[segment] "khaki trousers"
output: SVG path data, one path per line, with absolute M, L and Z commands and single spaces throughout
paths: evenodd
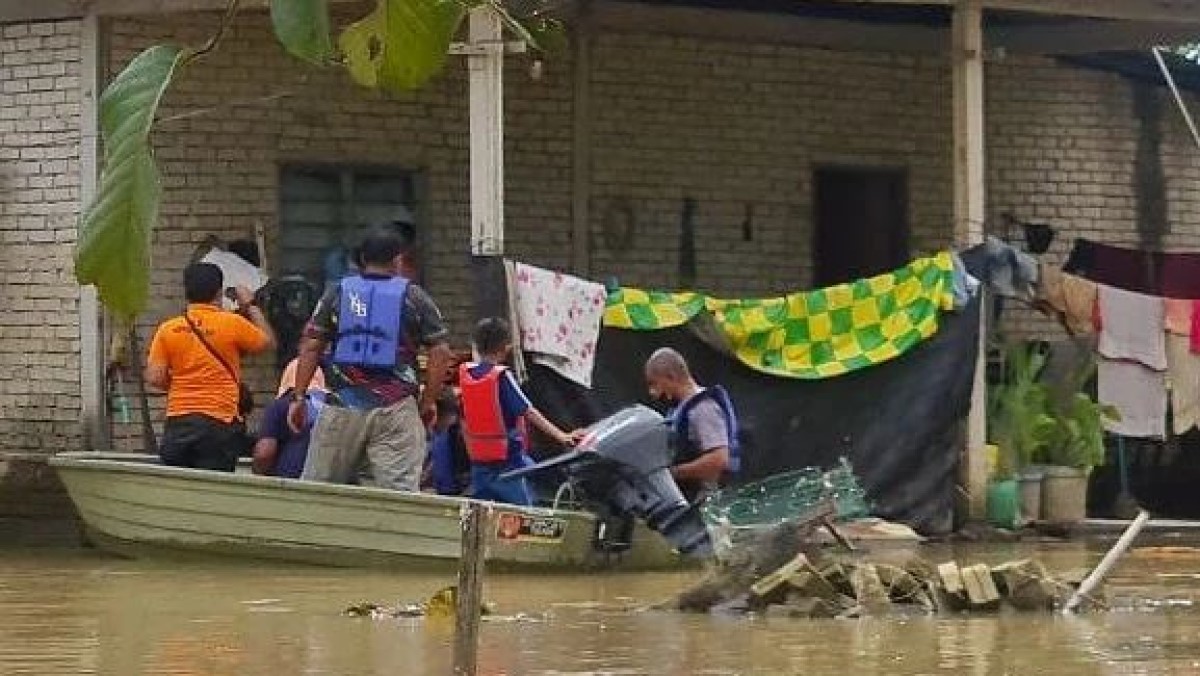
M 323 408 L 313 429 L 308 453 L 301 479 L 342 484 L 355 482 L 364 469 L 368 471 L 376 487 L 415 492 L 419 490 L 419 483 L 426 452 L 425 430 L 414 399 L 410 397 L 389 407 L 362 411 L 333 406 Z

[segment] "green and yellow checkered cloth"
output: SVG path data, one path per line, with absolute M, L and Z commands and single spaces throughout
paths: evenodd
M 710 313 L 738 358 L 752 368 L 774 375 L 803 379 L 816 379 L 836 376 L 893 359 L 938 332 L 940 311 L 953 308 L 952 284 L 953 264 L 950 252 L 943 252 L 931 257 L 916 259 L 907 266 L 879 276 L 817 290 L 768 299 L 722 300 L 695 293 L 660 293 L 622 287 L 609 295 L 604 318 L 604 326 L 637 330 L 657 330 L 682 325 L 704 310 Z

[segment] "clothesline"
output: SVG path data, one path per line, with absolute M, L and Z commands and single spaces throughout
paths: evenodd
M 1194 261 L 1200 275 L 1200 255 L 1133 251 L 1079 240 L 1064 271 L 1044 264 L 1041 276 L 1040 299 L 1061 316 L 1064 324 L 1077 334 L 1097 334 L 1097 395 L 1099 402 L 1115 407 L 1121 419 L 1104 421 L 1107 431 L 1125 436 L 1165 438 L 1168 406 L 1172 414 L 1172 431 L 1179 435 L 1200 424 L 1200 300 L 1167 296 L 1160 290 L 1186 291 L 1193 283 L 1190 271 Z M 1086 278 L 1070 271 L 1087 272 Z

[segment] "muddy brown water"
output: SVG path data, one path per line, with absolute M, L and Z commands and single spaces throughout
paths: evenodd
M 686 585 L 697 573 L 489 577 L 487 595 L 505 617 L 485 623 L 481 636 L 480 675 L 785 674 L 838 674 L 851 669 L 855 676 L 900 676 L 924 674 L 990 675 L 1200 674 L 1200 565 L 1200 551 L 1142 550 L 1124 562 L 1108 588 L 1113 612 L 1076 618 L 1024 615 L 823 621 L 691 616 L 632 609 L 662 599 Z M 72 549 L 5 549 L 0 545 L 0 674 L 241 676 L 449 674 L 451 628 L 444 621 L 351 619 L 340 612 L 354 602 L 414 602 L 453 580 L 451 575 L 410 575 L 263 564 L 130 561 Z M 1007 545 L 957 550 L 959 561 L 993 563 L 1034 553 L 1055 570 L 1083 567 L 1099 556 L 1081 545 L 1030 548 Z M 935 560 L 950 552 L 926 551 Z

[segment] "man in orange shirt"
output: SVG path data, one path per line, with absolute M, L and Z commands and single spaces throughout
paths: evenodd
M 188 304 L 184 314 L 167 320 L 159 326 L 151 343 L 145 378 L 150 386 L 167 391 L 167 418 L 159 452 L 164 465 L 228 471 L 235 469 L 245 427 L 240 409 L 241 358 L 247 354 L 260 353 L 273 347 L 275 339 L 263 311 L 253 305 L 253 294 L 243 286 L 235 289 L 239 313 L 225 312 L 221 307 L 224 279 L 220 268 L 210 263 L 194 263 L 185 268 L 183 277 L 185 294 Z

